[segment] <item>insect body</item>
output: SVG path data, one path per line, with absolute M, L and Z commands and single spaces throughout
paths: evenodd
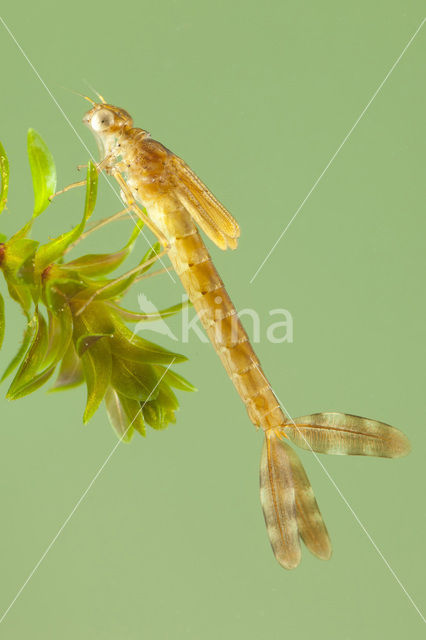
M 99 168 L 115 176 L 122 190 L 122 197 L 128 206 L 141 216 L 161 241 L 175 270 L 188 294 L 213 345 L 246 407 L 251 421 L 266 433 L 261 461 L 260 478 L 261 501 L 270 542 L 278 562 L 287 569 L 296 567 L 300 560 L 300 538 L 317 557 L 328 559 L 331 553 L 331 544 L 310 484 L 299 458 L 285 440 L 291 440 L 301 447 L 325 453 L 369 455 L 396 457 L 407 454 L 410 446 L 404 435 L 397 429 L 376 421 L 339 413 L 322 413 L 291 420 L 282 410 L 262 370 L 258 359 L 200 235 L 197 226 L 221 249 L 236 249 L 240 226 L 185 163 L 142 129 L 134 128 L 132 119 L 126 111 L 105 103 L 93 105 L 83 120 L 96 136 L 102 157 Z M 147 216 L 139 207 L 138 202 L 146 208 Z

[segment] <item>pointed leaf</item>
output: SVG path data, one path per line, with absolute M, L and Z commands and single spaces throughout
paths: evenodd
M 87 285 L 86 293 L 90 303 L 92 299 L 103 300 L 115 300 L 122 297 L 140 275 L 145 272 L 150 265 L 148 267 L 144 266 L 146 255 L 137 267 L 136 267 L 116 278 L 109 280 L 100 280 L 96 282 L 88 280 L 86 281 Z
M 125 397 L 118 393 L 119 398 L 122 405 L 131 423 L 133 428 L 142 436 L 145 437 L 146 435 L 146 431 L 142 408 L 141 403 L 133 399 Z
M 54 372 L 58 363 L 62 358 L 66 351 L 72 336 L 72 319 L 71 312 L 68 305 L 65 305 L 58 318 L 50 313 L 49 321 L 50 320 L 47 334 L 45 354 L 42 364 L 44 369 L 38 373 L 35 369 L 31 377 L 27 374 L 23 382 L 16 385 L 10 393 L 10 398 L 17 399 L 26 396 L 39 388 L 48 381 Z
M 92 214 L 94 210 L 96 203 L 97 196 L 98 178 L 98 171 L 96 165 L 90 160 L 89 160 L 86 179 L 87 181 L 86 188 L 86 192 L 84 214 L 83 219 L 85 223 Z
M 54 195 L 56 188 L 56 169 L 53 157 L 44 141 L 38 133 L 34 129 L 29 129 L 27 138 L 28 154 L 33 183 L 34 195 L 34 209 L 33 216 L 34 218 L 41 214 L 47 207 L 50 203 L 50 197 Z
M 52 265 L 49 269 L 48 276 L 43 278 L 45 300 L 47 307 L 51 309 L 54 313 L 58 313 L 67 302 L 76 296 L 84 288 L 84 284 L 77 274 L 71 272 L 64 273 L 64 277 L 58 277 L 56 269 L 57 265 Z
M 40 247 L 37 252 L 35 258 L 35 269 L 39 275 L 46 267 L 60 258 L 69 245 L 77 239 L 83 231 L 87 220 L 93 212 L 96 203 L 97 185 L 98 176 L 96 168 L 94 164 L 89 162 L 87 175 L 86 198 L 84 211 L 82 221 L 70 231 L 63 234 Z
M 159 385 L 159 393 L 156 399 L 156 403 L 161 405 L 164 409 L 172 413 L 178 410 L 179 404 L 176 396 L 170 387 L 166 384 L 164 384 L 164 378 Z
M 166 418 L 166 413 L 161 406 L 154 403 L 148 402 L 142 405 L 142 409 L 145 422 L 152 428 L 156 430 L 162 430 L 168 426 L 168 421 L 164 418 Z
M 20 388 L 26 385 L 37 373 L 42 364 L 45 357 L 48 343 L 47 328 L 46 321 L 38 309 L 33 317 L 37 328 L 29 348 L 21 364 L 15 377 L 10 386 L 6 397 L 9 399 L 15 399 L 18 395 Z
M 132 273 L 124 277 L 120 277 L 109 280 L 102 280 L 94 281 L 86 280 L 86 284 L 85 297 L 89 299 L 93 298 L 99 301 L 104 300 L 113 300 L 123 296 L 133 283 L 138 274 L 137 271 L 136 273 Z
M 84 375 L 81 361 L 76 352 L 73 342 L 70 343 L 62 361 L 58 376 L 53 387 L 49 390 L 53 392 L 70 389 L 80 385 L 84 382 Z
M 7 202 L 9 181 L 9 164 L 7 155 L 5 150 L 3 146 L 0 141 L 0 175 L 1 179 L 0 200 L 0 214 L 5 207 Z
M 145 427 L 140 403 L 135 400 L 130 399 L 120 395 L 115 389 L 109 388 L 105 396 L 105 402 L 109 419 L 118 436 L 125 442 L 129 442 L 131 439 L 136 429 L 141 435 L 145 436 Z
M 155 263 L 157 261 L 152 259 L 159 257 L 158 256 L 161 252 L 161 246 L 160 242 L 156 242 L 145 254 L 141 261 L 141 265 L 152 260 L 154 261 L 149 264 L 141 271 L 140 275 L 148 271 Z
M 163 381 L 172 387 L 177 388 L 177 389 L 190 392 L 197 391 L 197 388 L 190 383 L 189 381 L 179 374 L 171 370 L 170 367 L 167 371 L 164 367 L 156 366 L 156 369 L 163 375 L 160 375 Z
M 122 404 L 119 395 L 114 389 L 110 387 L 105 394 L 105 404 L 110 422 L 120 439 L 124 442 L 130 442 L 133 435 L 134 429 L 130 422 Z
M 86 307 L 83 313 L 75 314 L 74 317 L 74 321 L 76 333 L 76 341 L 80 336 L 89 334 L 98 335 L 104 335 L 109 337 L 115 334 L 115 327 L 108 307 L 102 302 L 93 302 L 90 306 Z
M 62 268 L 70 268 L 78 273 L 87 277 L 97 277 L 106 275 L 118 268 L 130 253 L 143 225 L 142 221 L 138 219 L 133 230 L 129 240 L 123 248 L 119 252 L 100 254 L 91 254 L 85 255 L 62 265 Z
M 24 384 L 16 388 L 12 395 L 8 394 L 8 398 L 14 400 L 19 399 L 35 391 L 48 381 L 54 372 L 57 365 L 52 365 L 41 372 L 37 374 Z
M 164 309 L 159 310 L 155 313 L 145 313 L 129 311 L 113 303 L 108 303 L 121 318 L 127 322 L 154 321 L 163 318 L 167 318 L 177 314 L 184 308 L 191 304 L 187 299 L 185 301 Z
M 2 295 L 0 293 L 0 350 L 2 345 L 4 337 L 5 327 L 5 317 L 4 300 Z
M 33 300 L 31 295 L 31 291 L 27 285 L 18 285 L 11 282 L 7 280 L 7 285 L 9 293 L 12 299 L 16 301 L 21 307 L 28 319 L 30 318 L 29 314 Z
M 73 329 L 73 323 L 71 311 L 69 305 L 65 304 L 59 312 L 55 314 L 49 313 L 48 347 L 45 360 L 42 366 L 56 365 L 64 356 L 68 349 L 72 335 Z
M 76 351 L 79 357 L 80 357 L 84 354 L 86 350 L 91 348 L 94 343 L 101 339 L 106 338 L 112 338 L 114 334 L 110 333 L 87 333 L 89 334 L 84 334 L 79 337 L 75 345 Z
M 87 387 L 87 400 L 86 407 L 83 418 L 83 422 L 87 423 L 96 411 L 103 399 L 111 381 L 112 363 L 111 354 L 108 342 L 105 340 L 98 340 L 92 344 L 90 348 L 85 351 L 81 358 L 85 378 Z
M 188 359 L 183 355 L 171 352 L 134 334 L 122 323 L 114 320 L 114 339 L 112 342 L 112 350 L 116 355 L 131 361 L 139 362 L 168 364 L 183 362 Z
M 135 218 L 137 219 L 134 222 L 134 227 L 131 234 L 129 239 L 125 247 L 126 248 L 132 249 L 144 226 L 144 222 L 139 218 Z
M 21 345 L 18 351 L 9 364 L 4 372 L 0 381 L 1 382 L 10 375 L 22 360 L 37 330 L 38 324 L 33 318 L 27 325 L 26 327 Z
M 176 419 L 173 411 L 166 408 L 157 399 L 142 404 L 142 408 L 144 419 L 149 425 L 152 428 L 156 430 L 162 430 L 168 427 L 170 423 L 175 423 Z
M 122 395 L 135 400 L 142 401 L 155 398 L 159 392 L 157 385 L 158 383 L 158 378 L 153 367 L 147 364 L 125 361 L 114 357 L 111 381 L 112 386 Z
M 125 259 L 129 253 L 129 249 L 124 249 L 116 253 L 96 254 L 88 254 L 74 260 L 60 265 L 64 268 L 70 268 L 82 275 L 89 277 L 97 277 L 105 275 L 115 270 Z
M 28 275 L 25 271 L 25 266 L 31 267 L 31 262 L 34 256 L 39 243 L 37 241 L 27 238 L 21 238 L 15 235 L 5 244 L 2 265 L 3 270 L 8 281 L 19 284 L 28 282 Z M 30 283 L 33 279 L 30 277 Z

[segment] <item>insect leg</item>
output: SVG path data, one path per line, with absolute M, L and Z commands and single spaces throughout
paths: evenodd
M 112 153 L 110 153 L 99 163 L 96 165 L 96 169 L 99 175 L 103 170 L 108 170 L 110 163 L 111 159 L 115 155 Z M 73 183 L 58 191 L 49 198 L 51 200 L 58 195 L 62 194 L 74 188 L 86 185 L 87 180 L 84 180 Z M 87 164 L 83 165 L 78 165 L 77 168 L 79 170 L 83 168 L 87 168 Z
M 79 187 L 86 185 L 87 180 L 84 180 L 73 183 L 72 183 L 64 188 L 56 192 L 48 198 L 51 202 L 55 197 L 68 191 L 74 188 Z
M 113 169 L 112 172 L 113 177 L 117 180 L 127 205 L 148 227 L 157 237 L 166 251 L 171 247 L 166 237 L 162 232 L 142 209 L 137 205 L 130 189 L 119 171 Z

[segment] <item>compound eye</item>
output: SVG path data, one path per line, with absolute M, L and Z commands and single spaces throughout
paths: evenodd
M 94 130 L 99 132 L 104 131 L 110 127 L 111 127 L 114 122 L 114 116 L 108 109 L 102 109 L 97 112 L 94 115 L 91 122 L 91 125 Z

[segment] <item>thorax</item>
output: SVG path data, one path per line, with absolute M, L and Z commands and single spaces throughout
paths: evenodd
M 146 131 L 139 129 L 130 129 L 117 136 L 112 151 L 112 164 L 116 166 L 125 179 L 135 198 L 146 205 L 153 199 L 157 199 L 166 193 L 166 170 L 168 151 L 159 143 L 151 139 L 150 135 Z
M 185 235 L 194 228 L 194 224 L 188 213 L 174 196 L 174 188 L 168 172 L 168 160 L 171 153 L 161 143 L 152 139 L 146 131 L 139 129 L 131 129 L 124 132 L 115 138 L 112 153 L 113 159 L 111 165 L 116 167 L 123 176 L 132 193 L 133 197 L 146 208 L 149 216 L 167 237 L 171 238 L 177 235 Z

